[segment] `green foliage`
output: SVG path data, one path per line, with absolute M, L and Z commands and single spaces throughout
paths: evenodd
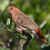
M 0 11 L 4 11 L 5 9 L 9 4 L 9 0 L 0 0 Z

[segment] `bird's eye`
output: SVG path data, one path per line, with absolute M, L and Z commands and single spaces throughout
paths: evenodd
M 12 7 L 9 9 L 12 10 L 14 8 Z

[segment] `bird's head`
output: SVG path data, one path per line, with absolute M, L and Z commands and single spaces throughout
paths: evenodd
M 9 6 L 8 9 L 9 14 L 11 14 L 11 15 L 10 19 L 11 17 L 13 21 L 16 22 L 16 21 L 18 17 L 19 12 L 20 14 L 20 10 L 14 6 Z
M 13 12 L 18 13 L 21 11 L 19 9 L 14 6 L 10 6 L 9 5 L 8 10 L 11 14 L 13 14 L 15 13 Z

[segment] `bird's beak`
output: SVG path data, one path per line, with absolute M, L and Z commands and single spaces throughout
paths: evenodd
M 11 7 L 7 7 L 9 8 L 6 10 L 10 11 L 11 9 Z

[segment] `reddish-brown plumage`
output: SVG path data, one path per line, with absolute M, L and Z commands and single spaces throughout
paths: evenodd
M 17 27 L 19 27 L 20 29 L 22 29 L 21 31 L 25 29 L 22 29 L 22 28 L 29 28 L 30 30 L 35 31 L 37 35 L 41 38 L 42 42 L 45 42 L 46 43 L 45 37 L 41 33 L 41 31 L 40 30 L 36 23 L 35 23 L 35 21 L 33 21 L 26 15 L 17 8 L 15 6 L 11 6 L 8 8 L 8 11 L 12 14 L 12 18 L 15 24 L 17 25 Z M 19 26 L 20 26 L 20 27 Z M 20 28 L 21 27 L 21 28 Z

